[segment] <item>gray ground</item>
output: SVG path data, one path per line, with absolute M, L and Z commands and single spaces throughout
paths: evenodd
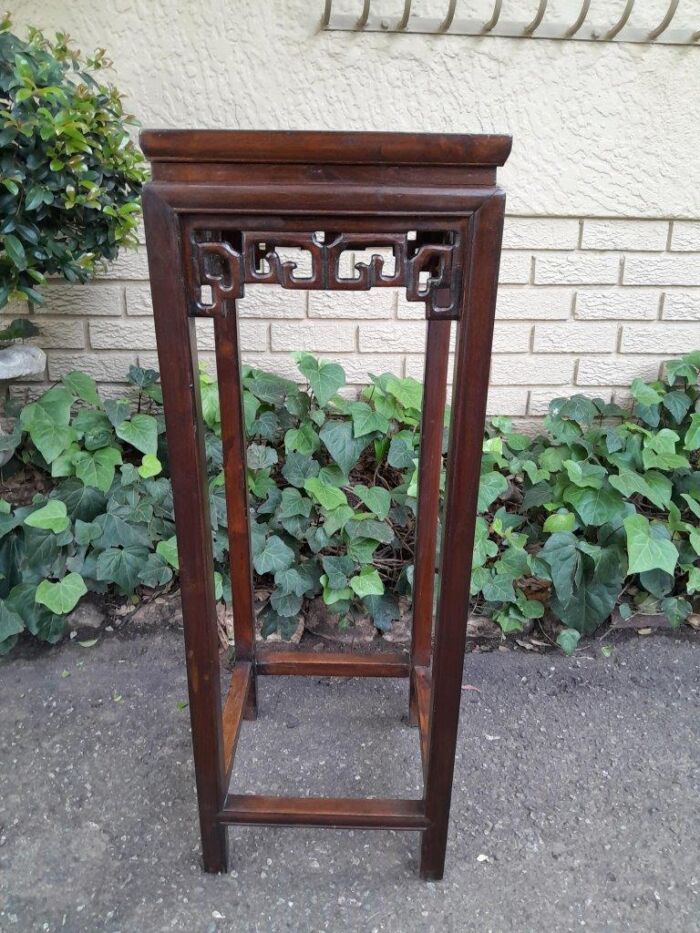
M 621 639 L 607 660 L 594 642 L 572 659 L 508 652 L 468 655 L 464 680 L 480 690 L 465 690 L 446 878 L 441 884 L 426 884 L 416 878 L 418 837 L 410 833 L 238 828 L 229 830 L 233 869 L 228 876 L 205 876 L 200 870 L 188 716 L 180 634 L 168 631 L 124 640 L 109 636 L 93 649 L 72 644 L 0 665 L 0 930 L 136 931 L 402 931 L 567 931 L 571 930 L 700 931 L 698 712 L 700 639 L 680 635 Z M 261 687 L 261 716 L 256 724 L 245 724 L 234 781 L 242 789 L 310 793 L 415 795 L 420 787 L 417 733 L 405 725 L 406 685 L 400 682 L 265 678 Z

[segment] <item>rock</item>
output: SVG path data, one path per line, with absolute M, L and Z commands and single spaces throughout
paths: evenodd
M 392 623 L 392 627 L 390 631 L 382 633 L 383 639 L 390 643 L 402 645 L 410 644 L 411 640 L 412 624 L 412 611 L 407 597 L 399 597 L 399 618 Z
M 501 638 L 502 632 L 499 626 L 491 619 L 485 616 L 475 616 L 473 615 L 468 617 L 467 628 L 467 637 L 472 638 Z
M 46 354 L 38 347 L 22 344 L 14 344 L 0 349 L 0 383 L 6 382 L 26 376 L 42 374 L 46 367 Z
M 93 635 L 97 633 L 103 625 L 106 619 L 106 614 L 103 607 L 97 602 L 89 599 L 82 601 L 67 617 L 66 621 L 68 630 L 76 633 L 78 637 Z
M 160 626 L 173 627 L 181 627 L 183 623 L 181 602 L 179 592 L 161 594 L 146 602 L 142 602 L 126 620 L 127 624 L 143 628 L 151 628 Z
M 349 645 L 360 643 L 366 644 L 371 642 L 375 639 L 377 632 L 373 622 L 367 617 L 360 617 L 351 625 L 341 629 L 339 622 L 339 617 L 331 613 L 321 598 L 316 598 L 310 603 L 305 622 L 306 628 L 314 634 L 329 641 Z

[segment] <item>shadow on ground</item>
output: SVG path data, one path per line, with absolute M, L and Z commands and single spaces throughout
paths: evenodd
M 0 666 L 0 782 L 0 931 L 265 931 L 567 931 L 571 930 L 700 931 L 698 718 L 700 641 L 684 635 L 619 640 L 610 659 L 588 646 L 572 658 L 504 652 L 468 655 L 465 666 L 463 706 L 446 877 L 441 884 L 427 884 L 417 880 L 418 835 L 409 833 L 237 828 L 229 830 L 232 870 L 228 876 L 210 877 L 200 872 L 194 786 L 180 634 L 168 631 L 127 640 L 108 639 L 89 649 L 73 643 L 30 657 L 11 659 Z M 245 724 L 233 781 L 243 791 L 416 796 L 421 786 L 417 733 L 406 725 L 407 690 L 403 682 L 267 678 L 261 683 L 259 722 Z

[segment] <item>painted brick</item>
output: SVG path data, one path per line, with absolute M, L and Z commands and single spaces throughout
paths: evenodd
M 237 302 L 237 306 L 241 317 L 254 318 L 271 318 L 290 319 L 305 318 L 308 292 L 302 290 L 286 289 L 269 285 L 251 284 L 245 286 L 245 297 Z
M 619 277 L 620 259 L 613 255 L 598 255 L 575 253 L 573 254 L 546 254 L 537 256 L 535 262 L 535 273 L 534 280 L 536 284 L 551 285 L 576 284 L 617 284 Z
M 525 356 L 494 356 L 491 369 L 491 384 L 499 386 L 558 385 L 572 384 L 575 362 L 575 357 L 569 356 L 539 356 L 534 354 Z
M 577 248 L 581 223 L 576 219 L 558 218 L 548 218 L 506 217 L 504 229 L 503 249 L 528 250 L 559 250 L 572 249 Z
M 43 292 L 45 299 L 44 304 L 35 306 L 35 313 L 40 314 L 65 314 L 85 316 L 120 316 L 123 310 L 124 300 L 122 287 L 117 285 L 90 284 L 86 285 L 56 284 L 50 283 Z
M 660 290 L 615 288 L 602 290 L 591 290 L 581 289 L 577 292 L 575 306 L 575 318 L 583 320 L 615 320 L 619 319 L 642 320 L 652 320 L 657 318 L 662 294 Z
M 624 284 L 641 285 L 670 285 L 693 286 L 700 285 L 700 256 L 688 255 L 665 255 L 659 256 L 625 256 L 623 278 Z
M 527 411 L 528 396 L 528 392 L 527 388 L 519 388 L 515 389 L 505 388 L 491 387 L 489 391 L 487 402 L 487 415 L 503 415 L 512 416 L 525 415 Z
M 309 291 L 308 318 L 355 319 L 384 319 L 392 317 L 396 301 L 396 290 L 379 288 L 368 291 Z M 416 303 L 424 316 L 424 303 Z
M 533 340 L 533 350 L 537 352 L 550 353 L 573 352 L 590 354 L 601 353 L 609 353 L 615 350 L 618 332 L 617 324 L 588 324 L 572 322 L 564 325 L 540 324 L 535 325 Z
M 271 345 L 273 351 L 287 351 L 302 350 L 326 352 L 355 350 L 356 324 L 348 322 L 318 322 L 313 323 L 303 322 L 272 322 L 271 327 Z M 377 347 L 377 353 L 385 348 Z
M 582 249 L 611 250 L 645 250 L 658 251 L 665 250 L 668 241 L 669 225 L 666 221 L 615 219 L 610 220 L 583 220 Z
M 399 290 L 397 296 L 396 315 L 398 319 L 417 320 L 425 320 L 425 303 L 422 301 L 408 301 L 405 296 L 405 290 Z
M 700 252 L 700 221 L 674 221 L 672 226 L 671 245 L 671 250 L 678 251 L 696 251 Z
M 146 284 L 127 284 L 124 288 L 126 311 L 129 316 L 152 316 L 153 311 L 150 286 L 147 282 Z
M 130 280 L 147 280 L 149 276 L 148 270 L 147 253 L 145 248 L 141 246 L 137 249 L 121 249 L 118 256 L 114 262 L 109 263 L 105 272 L 100 275 L 104 278 Z
M 662 308 L 662 318 L 666 320 L 700 320 L 700 291 L 695 292 L 667 291 L 664 296 Z
M 627 386 L 637 377 L 652 381 L 658 378 L 661 362 L 660 358 L 644 357 L 615 357 L 614 359 L 604 358 L 583 358 L 579 360 L 577 372 L 576 384 L 580 386 Z
M 529 288 L 502 286 L 498 292 L 496 314 L 497 319 L 529 320 L 546 319 L 567 319 L 570 315 L 573 302 L 574 293 L 572 289 L 555 287 Z
M 117 383 L 126 382 L 129 366 L 136 364 L 136 352 L 124 352 L 98 353 L 94 352 L 69 354 L 56 351 L 48 351 L 48 364 L 49 376 L 50 380 L 58 380 L 64 375 L 74 370 L 82 370 L 99 382 L 108 382 Z
M 504 250 L 501 257 L 499 276 L 499 282 L 503 284 L 526 284 L 530 281 L 532 262 L 530 255 L 528 253 L 516 251 L 512 252 Z
M 152 320 L 142 320 L 137 321 L 123 321 L 115 322 L 91 321 L 89 326 L 90 342 L 93 349 L 119 349 L 123 350 L 144 349 L 156 349 L 156 343 L 154 326 Z
M 621 347 L 622 352 L 632 353 L 681 354 L 700 348 L 700 323 L 685 325 L 676 324 L 664 326 L 654 325 L 628 325 L 623 328 Z
M 82 349 L 86 346 L 85 335 L 85 322 L 81 320 L 72 321 L 63 319 L 53 320 L 42 318 L 37 324 L 40 328 L 40 334 L 30 341 L 45 350 L 50 348 L 71 349 Z M 11 319 L 7 319 L 0 326 L 4 326 L 9 323 Z
M 530 338 L 532 327 L 530 324 L 521 324 L 505 323 L 500 321 L 495 324 L 493 343 L 493 351 L 504 353 L 525 353 L 529 351 L 530 347 Z
M 3 314 L 7 316 L 11 320 L 29 314 L 29 306 L 27 300 L 18 300 L 10 300 L 3 310 Z
M 424 355 L 419 356 L 413 355 L 408 355 L 405 359 L 405 376 L 413 378 L 421 382 L 424 382 L 425 366 L 425 359 Z M 452 383 L 454 374 L 454 362 L 455 364 L 454 354 L 450 354 L 448 359 L 447 380 L 448 385 Z
M 424 352 L 425 347 L 426 327 L 422 321 L 407 321 L 399 323 L 371 324 L 360 324 L 358 329 L 359 333 L 359 348 L 361 352 L 372 353 L 401 352 Z
M 566 386 L 554 390 L 550 388 L 544 389 L 533 388 L 529 393 L 528 402 L 527 413 L 539 417 L 548 414 L 549 405 L 553 398 L 560 397 L 569 397 L 577 392 L 574 387 Z

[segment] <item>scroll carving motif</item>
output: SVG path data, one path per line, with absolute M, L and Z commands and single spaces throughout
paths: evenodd
M 362 291 L 377 287 L 405 287 L 407 301 L 425 301 L 427 319 L 457 319 L 462 285 L 461 242 L 457 231 L 434 233 L 283 233 L 262 231 L 220 235 L 215 239 L 200 239 L 195 235 L 192 242 L 196 291 L 191 312 L 198 316 L 213 316 L 226 313 L 226 301 L 243 297 L 245 283 L 276 284 L 289 289 L 345 290 Z M 382 249 L 386 255 L 372 254 L 368 262 L 354 260 L 350 275 L 340 272 L 343 253 Z M 302 249 L 309 256 L 310 272 L 299 272 L 297 262 L 283 259 L 284 248 Z M 211 289 L 211 298 L 205 301 L 201 295 L 203 285 Z

